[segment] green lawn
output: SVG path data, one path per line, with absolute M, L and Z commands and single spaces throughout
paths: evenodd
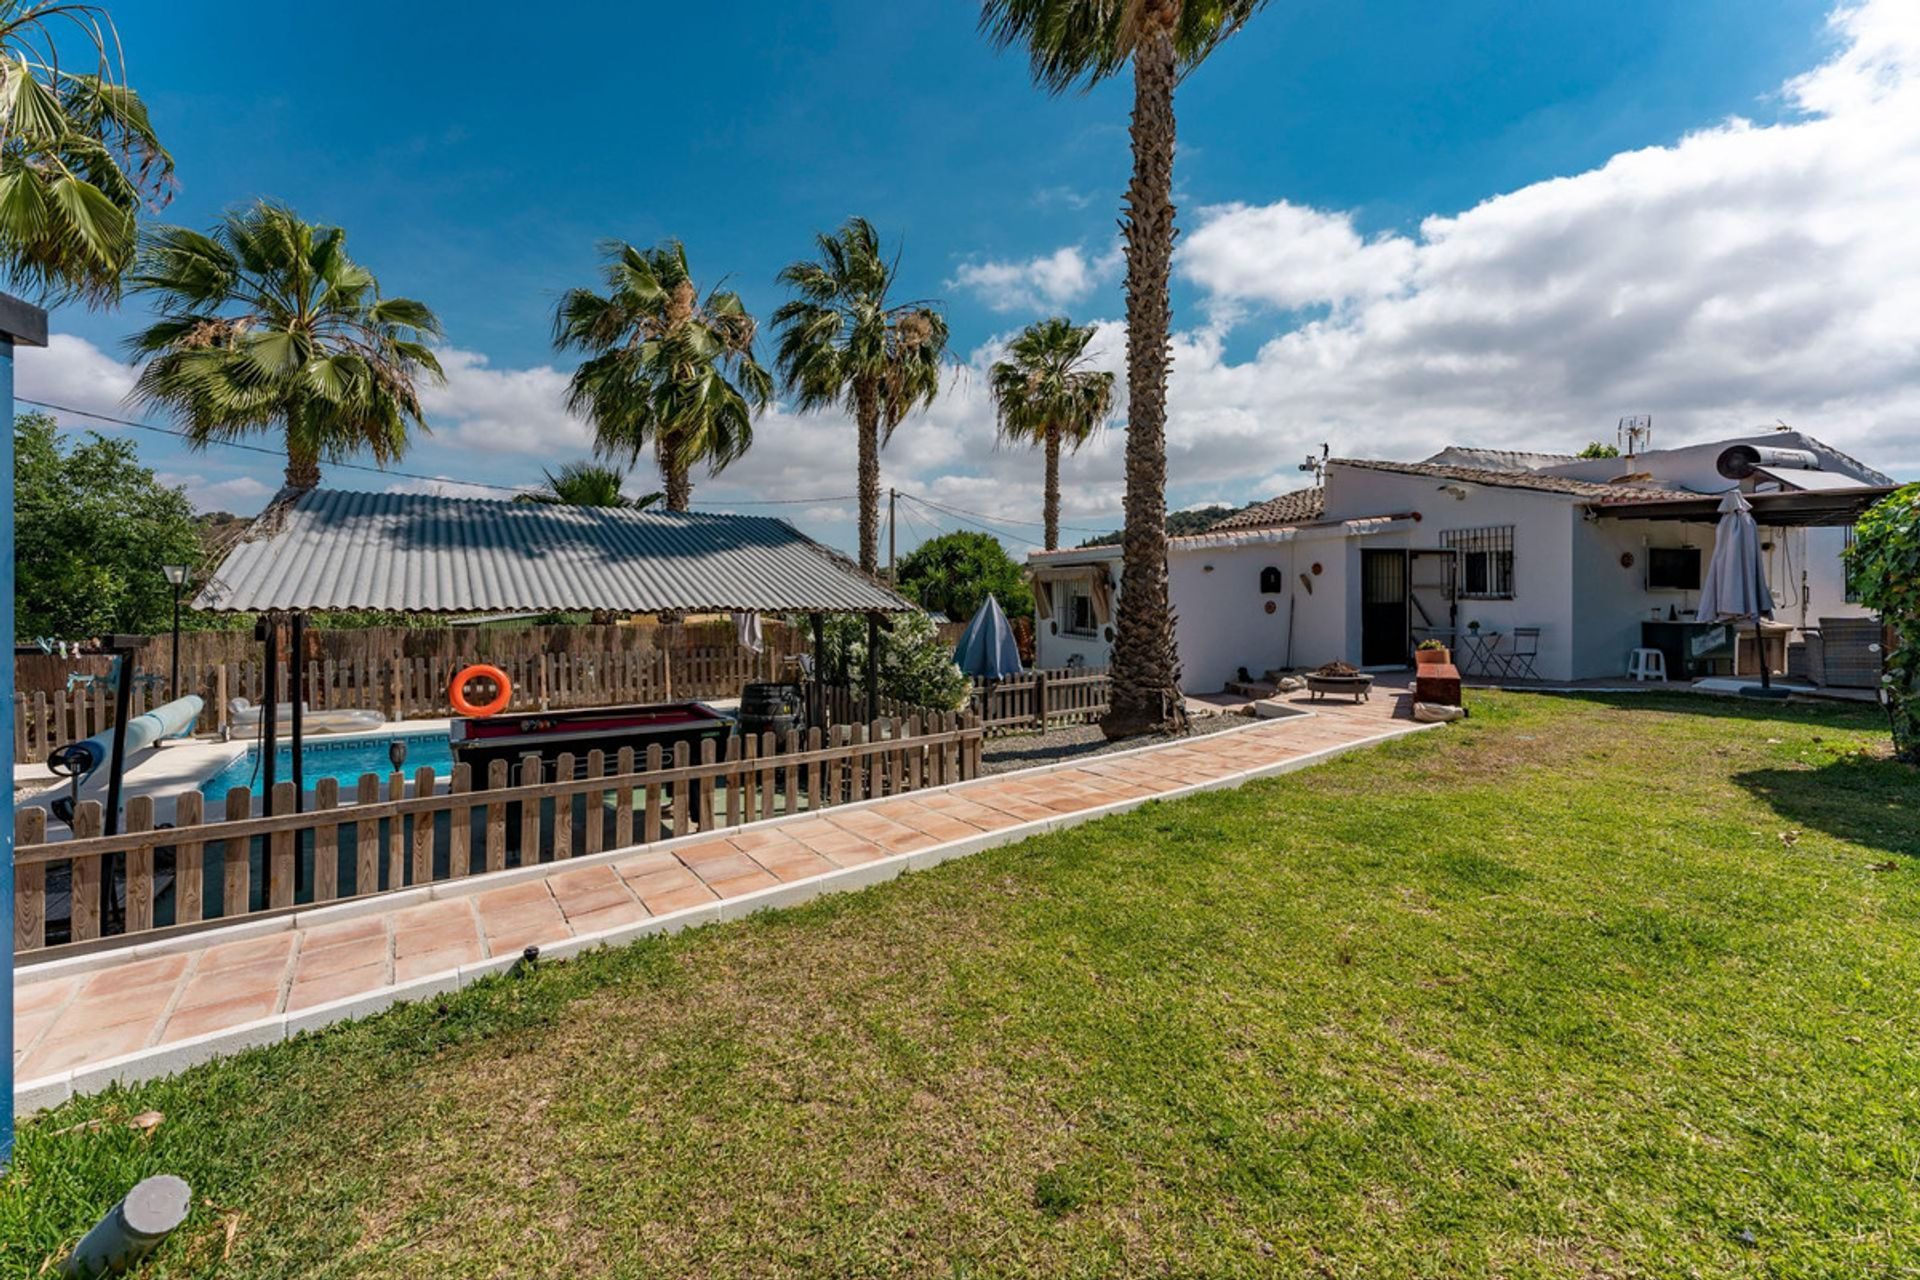
M 1678 697 L 1591 699 L 1479 695 L 1471 721 L 1282 779 L 1143 809 L 802 909 L 587 957 L 113 1096 L 81 1100 L 24 1127 L 16 1172 L 0 1192 L 0 1274 L 29 1276 L 139 1175 L 178 1171 L 196 1186 L 197 1209 L 153 1274 L 241 1276 L 492 1276 L 1896 1276 L 1920 1269 L 1920 775 L 1880 759 L 1885 727 L 1869 710 L 1778 708 Z M 118 1121 L 150 1108 L 166 1116 L 151 1137 Z

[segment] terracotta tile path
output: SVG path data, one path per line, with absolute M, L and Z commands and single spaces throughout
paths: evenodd
M 615 941 L 683 923 L 697 923 L 886 878 L 917 853 L 932 861 L 1030 835 L 1036 827 L 1116 805 L 1231 781 L 1414 730 L 1403 695 L 1381 688 L 1369 704 L 1313 704 L 1314 715 L 1263 721 L 1240 729 L 1062 766 L 1005 774 L 877 802 L 778 819 L 656 847 L 503 873 L 222 928 L 121 951 L 26 966 L 17 975 L 15 1065 L 22 1111 L 121 1080 L 161 1076 L 209 1057 L 452 988 L 504 967 L 531 945 L 551 954 L 580 949 L 580 940 Z M 880 862 L 867 876 L 844 874 Z M 791 884 L 792 894 L 765 893 Z

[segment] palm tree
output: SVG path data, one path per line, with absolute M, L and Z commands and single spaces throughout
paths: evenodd
M 173 161 L 153 131 L 145 105 L 127 84 L 117 30 L 102 8 L 73 0 L 0 0 L 0 273 L 11 287 L 24 287 L 43 296 L 77 296 L 99 304 L 118 298 L 122 276 L 134 258 L 136 217 L 143 208 L 162 208 L 173 190 Z M 62 60 L 59 37 L 77 37 L 87 70 L 76 70 L 73 58 Z
M 692 502 L 691 467 L 700 462 L 714 475 L 744 454 L 752 443 L 753 421 L 772 398 L 772 378 L 754 357 L 755 322 L 736 293 L 715 288 L 700 302 L 681 243 L 671 240 L 659 248 L 639 249 L 619 241 L 605 244 L 604 295 L 583 288 L 568 291 L 557 306 L 554 327 L 555 348 L 589 353 L 569 381 L 568 406 L 592 420 L 598 453 L 635 462 L 651 444 L 662 472 L 668 509 L 684 512 Z
M 1165 513 L 1165 429 L 1170 311 L 1167 285 L 1175 235 L 1171 182 L 1175 142 L 1174 85 L 1262 7 L 1266 0 L 982 0 L 982 28 L 998 47 L 1026 47 L 1034 80 L 1051 92 L 1101 82 L 1131 64 L 1135 83 L 1132 122 L 1133 167 L 1124 216 L 1128 336 L 1128 407 L 1122 583 L 1112 664 L 1113 695 L 1103 728 L 1109 737 L 1183 726 L 1185 717 L 1167 588 Z
M 1077 451 L 1106 421 L 1112 411 L 1114 373 L 1086 368 L 1086 352 L 1095 332 L 1095 326 L 1076 327 L 1066 317 L 1054 317 L 1030 325 L 1009 346 L 1008 359 L 997 362 L 990 369 L 990 388 L 1002 438 L 1045 447 L 1044 539 L 1047 551 L 1058 548 L 1060 455 L 1063 445 Z
M 898 262 L 884 258 L 877 232 L 867 220 L 854 216 L 837 233 L 816 235 L 817 259 L 796 261 L 780 272 L 779 280 L 797 294 L 773 313 L 779 332 L 777 363 L 800 409 L 813 410 L 844 403 L 854 416 L 858 439 L 860 565 L 870 575 L 878 570 L 880 450 L 914 407 L 931 403 L 937 394 L 948 335 L 945 317 L 926 303 L 890 304 L 888 294 L 896 279 Z
M 300 491 L 318 485 L 322 461 L 341 462 L 364 448 L 382 466 L 405 455 L 414 428 L 426 431 L 416 385 L 423 376 L 439 383 L 445 377 L 428 341 L 441 333 L 432 310 L 413 299 L 382 297 L 375 275 L 348 256 L 343 229 L 307 223 L 286 206 L 264 201 L 227 215 L 208 233 L 164 225 L 144 234 L 131 288 L 154 298 L 159 320 L 127 341 L 130 354 L 148 358 L 129 399 L 173 415 L 195 446 L 272 431 L 284 438 L 287 486 Z
M 543 471 L 545 483 L 541 489 L 516 494 L 513 501 L 522 503 L 644 510 L 659 501 L 663 495 L 657 491 L 630 498 L 621 490 L 626 475 L 623 470 L 589 461 L 576 461 L 562 466 L 558 472 Z

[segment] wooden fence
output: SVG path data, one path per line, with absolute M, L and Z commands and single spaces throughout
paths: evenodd
M 182 793 L 171 826 L 157 829 L 151 796 L 129 800 L 121 833 L 103 836 L 103 807 L 95 800 L 77 805 L 71 840 L 48 842 L 46 811 L 22 808 L 16 818 L 14 947 L 19 952 L 326 902 L 635 845 L 969 779 L 979 774 L 983 725 L 972 715 L 935 714 L 811 729 L 776 743 L 773 734 L 703 742 L 696 762 L 683 742 L 666 758 L 656 744 L 637 759 L 632 749 L 559 758 L 546 769 L 539 757 L 492 764 L 486 790 L 474 791 L 467 766 L 458 765 L 442 787 L 430 767 L 391 775 L 364 774 L 351 789 L 321 778 L 296 815 L 291 782 L 275 786 L 271 816 L 256 816 L 252 791 L 238 787 L 221 796 Z
M 798 678 L 786 655 L 770 648 L 759 655 L 733 646 L 685 650 L 576 652 L 501 655 L 487 660 L 507 672 L 513 689 L 509 710 L 543 710 L 681 698 L 736 697 L 746 682 Z M 304 703 L 312 710 L 376 709 L 389 720 L 452 715 L 446 687 L 463 662 L 434 657 L 399 657 L 384 660 L 323 658 L 307 662 L 301 676 Z M 41 763 L 54 750 L 112 727 L 114 694 L 102 684 L 90 688 L 14 695 L 14 762 Z M 192 732 L 216 732 L 230 723 L 229 701 L 243 697 L 258 705 L 265 701 L 263 665 L 250 661 L 183 670 L 182 691 L 201 695 L 206 705 Z M 172 697 L 165 678 L 148 675 L 135 681 L 132 714 L 140 714 Z
M 1005 733 L 1095 722 L 1105 714 L 1110 703 L 1111 679 L 1106 668 L 1057 668 L 1031 671 L 987 685 L 977 681 L 968 708 L 982 720 L 987 733 Z

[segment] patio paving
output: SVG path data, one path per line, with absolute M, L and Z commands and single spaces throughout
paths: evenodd
M 1241 729 L 744 826 L 655 845 L 464 879 L 112 950 L 24 965 L 17 974 L 15 1057 L 16 1096 L 23 1113 L 109 1084 L 163 1076 L 212 1057 L 446 991 L 511 966 L 529 946 L 549 956 L 800 901 L 822 892 L 862 887 L 898 873 L 1152 799 L 1302 767 L 1337 753 L 1428 727 L 1413 723 L 1404 691 L 1378 685 L 1369 703 L 1311 703 L 1312 715 L 1254 722 Z

